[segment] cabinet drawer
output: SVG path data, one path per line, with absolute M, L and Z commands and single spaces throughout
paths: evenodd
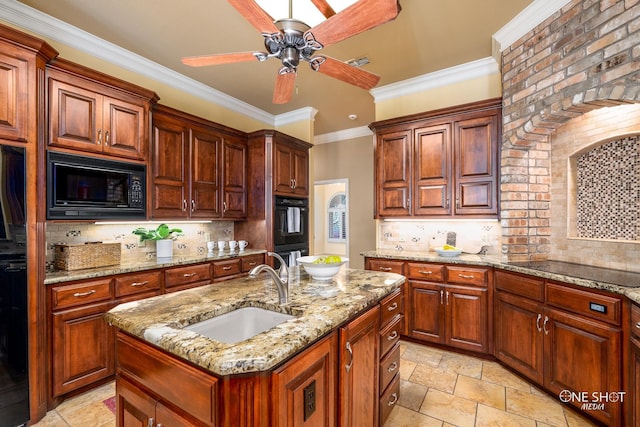
M 407 263 L 408 271 L 408 277 L 412 279 L 440 282 L 444 282 L 444 266 L 437 264 L 415 263 Z
M 257 255 L 245 256 L 241 258 L 241 270 L 245 273 L 249 271 L 256 266 L 264 263 L 264 256 L 262 253 Z
M 379 390 L 382 394 L 384 391 L 394 378 L 399 372 L 400 364 L 400 345 L 396 344 L 392 350 L 380 361 L 379 372 Z
M 518 295 L 541 302 L 544 302 L 544 280 L 535 277 L 527 276 L 501 271 L 495 271 L 495 283 L 496 289 L 512 293 Z
M 239 274 L 241 271 L 241 261 L 238 257 L 234 259 L 227 260 L 221 261 L 217 261 L 213 263 L 213 278 L 219 278 L 236 274 Z
M 380 330 L 380 356 L 384 357 L 389 350 L 399 341 L 402 330 L 402 315 L 398 315 L 394 320 L 387 325 L 387 326 Z
M 55 310 L 70 307 L 82 305 L 99 301 L 110 300 L 112 296 L 111 279 L 99 279 L 101 280 L 86 281 L 74 284 L 52 287 L 52 309 Z
M 200 264 L 183 267 L 174 268 L 165 270 L 165 287 L 170 287 L 202 281 L 207 281 L 211 279 L 210 270 L 210 264 L 206 263 L 207 264 Z
M 547 304 L 571 312 L 620 326 L 621 320 L 621 309 L 622 303 L 621 298 L 603 295 L 587 291 L 571 288 L 561 284 L 551 283 L 547 283 L 546 292 Z
M 404 274 L 404 261 L 394 261 L 383 259 L 368 259 L 369 269 L 373 271 L 391 272 L 399 274 Z
M 394 378 L 394 379 L 387 389 L 379 399 L 379 425 L 383 425 L 389 416 L 394 407 L 398 401 L 399 397 L 400 389 L 400 384 L 399 375 Z
M 216 420 L 217 388 L 217 379 L 152 347 L 138 343 L 135 339 L 118 332 L 116 343 L 116 364 L 118 372 L 133 379 L 150 390 L 162 399 L 173 404 L 208 425 L 214 425 Z
M 488 283 L 489 269 L 485 268 L 477 268 L 466 266 L 446 266 L 447 274 L 447 283 L 452 283 L 470 285 L 481 286 L 486 287 Z
M 638 337 L 640 337 L 640 306 L 638 306 L 634 304 L 632 304 L 631 309 L 631 330 L 632 334 Z
M 114 281 L 115 283 L 115 295 L 118 297 L 140 293 L 160 289 L 160 279 L 161 271 L 154 271 L 152 272 L 134 274 L 129 274 L 122 276 L 115 277 Z
M 380 324 L 382 328 L 395 317 L 395 316 L 404 312 L 403 301 L 403 294 L 401 289 L 397 289 L 390 294 L 381 301 L 381 320 Z

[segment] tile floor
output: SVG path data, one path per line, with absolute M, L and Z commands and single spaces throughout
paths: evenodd
M 408 427 L 435 426 L 439 427 L 470 426 L 585 427 L 593 424 L 561 406 L 558 400 L 545 394 L 500 366 L 498 363 L 407 342 L 401 342 L 401 390 L 399 400 L 384 427 Z M 108 427 L 115 425 L 115 416 L 104 401 L 114 395 L 114 383 L 110 383 L 92 391 L 65 401 L 38 423 L 35 427 Z

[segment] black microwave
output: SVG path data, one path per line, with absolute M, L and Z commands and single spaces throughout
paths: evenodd
M 144 165 L 55 152 L 47 152 L 47 219 L 86 219 L 91 220 L 116 219 L 131 220 L 146 219 L 146 169 Z

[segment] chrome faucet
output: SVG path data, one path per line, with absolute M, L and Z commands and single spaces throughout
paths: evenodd
M 273 252 L 267 252 L 267 255 L 271 256 L 279 260 L 280 264 L 280 267 L 277 272 L 270 266 L 266 264 L 262 264 L 255 267 L 249 271 L 249 277 L 254 278 L 264 270 L 270 275 L 277 289 L 279 298 L 279 304 L 288 304 L 289 300 L 288 293 L 288 271 L 287 266 L 281 256 Z

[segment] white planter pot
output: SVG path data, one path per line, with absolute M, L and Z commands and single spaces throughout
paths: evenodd
M 169 239 L 163 240 L 156 240 L 156 252 L 157 258 L 165 259 L 173 257 L 172 256 L 173 240 Z

